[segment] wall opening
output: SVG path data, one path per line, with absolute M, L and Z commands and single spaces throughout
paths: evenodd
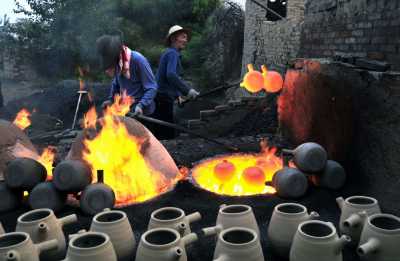
M 266 17 L 268 21 L 277 21 L 287 17 L 287 4 L 288 0 L 268 0 L 267 3 L 268 11 L 267 9 Z

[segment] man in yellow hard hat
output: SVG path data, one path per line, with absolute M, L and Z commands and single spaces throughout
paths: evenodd
M 181 77 L 182 71 L 183 73 L 181 62 L 181 52 L 190 40 L 191 34 L 190 30 L 184 28 L 178 25 L 175 25 L 170 28 L 166 37 L 166 46 L 168 47 L 161 56 L 156 79 L 159 87 L 156 99 L 155 99 L 157 107 L 154 117 L 164 121 L 170 122 L 174 122 L 173 109 L 174 101 L 179 97 L 184 97 L 188 99 L 195 99 L 200 93 L 188 85 Z M 154 132 L 158 139 L 170 139 L 174 138 L 174 130 L 169 128 L 161 127 Z

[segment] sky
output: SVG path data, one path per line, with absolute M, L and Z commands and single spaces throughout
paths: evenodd
M 10 19 L 11 22 L 13 22 L 18 18 L 23 17 L 23 15 L 21 14 L 14 14 L 13 11 L 14 7 L 15 9 L 15 4 L 14 0 L 0 0 L 0 17 L 3 18 L 4 14 L 8 14 L 7 15 Z M 230 0 L 237 3 L 244 7 L 245 5 L 245 1 L 247 0 Z M 25 0 L 18 0 L 22 5 L 26 5 L 26 4 Z

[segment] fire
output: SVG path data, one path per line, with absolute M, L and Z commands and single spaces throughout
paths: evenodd
M 32 115 L 31 114 L 27 109 L 24 108 L 18 112 L 16 117 L 13 122 L 13 123 L 21 129 L 23 130 L 30 126 L 31 124 L 31 120 L 28 118 Z
M 120 116 L 129 112 L 129 108 L 133 101 L 126 94 L 115 98 L 113 105 L 109 106 L 104 112 L 104 117 L 100 120 L 101 128 L 94 139 L 84 139 L 85 150 L 82 157 L 91 167 L 94 180 L 96 171 L 100 169 L 104 170 L 104 183 L 113 188 L 116 196 L 116 204 L 119 205 L 142 202 L 154 197 L 164 192 L 174 183 L 185 176 L 184 171 L 173 180 L 168 179 L 161 173 L 153 169 L 143 156 L 140 151 L 142 143 L 141 139 L 130 134 L 127 129 Z M 95 111 L 90 111 L 85 116 L 85 127 L 96 127 L 96 116 Z
M 267 92 L 273 93 L 277 92 L 281 90 L 283 86 L 283 79 L 281 75 L 275 71 L 268 71 L 266 66 L 264 65 L 261 66 L 261 72 L 254 70 L 253 64 L 248 64 L 248 73 L 244 77 L 244 81 L 239 85 L 247 90 L 252 93 L 256 93 L 264 89 Z
M 282 162 L 280 158 L 275 155 L 276 148 L 269 148 L 264 141 L 261 145 L 262 147 L 262 152 L 255 154 L 235 154 L 220 156 L 204 161 L 199 164 L 192 169 L 192 177 L 201 187 L 213 192 L 224 195 L 237 196 L 252 195 L 270 193 L 275 193 L 276 191 L 273 187 L 264 185 L 266 181 L 271 181 L 274 173 L 278 170 L 282 168 Z
M 53 164 L 56 152 L 56 147 L 51 146 L 47 146 L 49 147 L 45 148 L 40 156 L 37 160 L 39 162 L 46 168 L 47 172 L 47 180 L 51 180 L 52 178 Z

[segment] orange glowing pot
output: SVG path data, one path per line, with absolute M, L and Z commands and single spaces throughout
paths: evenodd
M 222 162 L 217 164 L 214 168 L 214 173 L 217 178 L 222 181 L 230 180 L 233 176 L 235 172 L 236 168 L 235 168 L 234 164 L 233 164 L 227 160 L 223 160 Z
M 243 175 L 244 180 L 248 183 L 254 186 L 265 186 L 266 176 L 263 170 L 258 167 L 254 166 L 256 167 L 249 167 L 244 170 L 242 175 Z
M 244 77 L 243 81 L 240 86 L 245 88 L 247 90 L 252 93 L 254 93 L 258 92 L 262 90 L 264 85 L 264 78 L 262 73 L 258 71 L 254 70 L 253 66 L 250 63 L 248 66 L 248 71 L 249 71 Z
M 264 78 L 264 87 L 265 91 L 272 93 L 273 93 L 277 92 L 281 90 L 283 86 L 283 79 L 280 73 L 279 73 L 275 71 L 268 71 L 268 72 Z

